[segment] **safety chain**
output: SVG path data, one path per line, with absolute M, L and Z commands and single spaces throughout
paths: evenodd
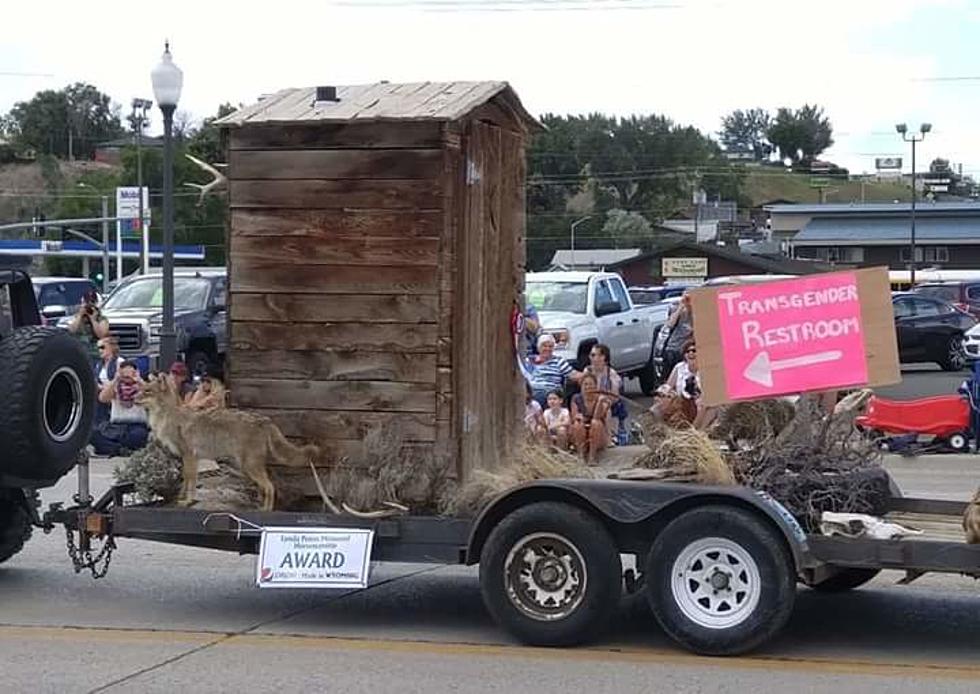
M 113 552 L 116 548 L 114 538 L 110 535 L 106 537 L 98 554 L 94 556 L 91 550 L 81 551 L 76 546 L 72 529 L 66 525 L 67 543 L 68 553 L 73 565 L 76 574 L 81 572 L 85 569 L 89 569 L 94 579 L 103 578 L 108 572 Z

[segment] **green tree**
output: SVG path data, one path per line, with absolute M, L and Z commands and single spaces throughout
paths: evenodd
M 31 100 L 17 103 L 3 119 L 3 133 L 20 147 L 33 148 L 39 153 L 65 158 L 70 154 L 77 158 L 91 158 L 98 143 L 118 137 L 124 132 L 117 105 L 112 104 L 111 99 L 90 84 L 76 83 L 59 90 L 45 90 L 37 93 Z
M 768 140 L 779 152 L 781 158 L 790 160 L 793 164 L 812 161 L 833 144 L 832 125 L 820 106 L 805 104 L 800 109 L 794 110 L 785 107 L 779 109 L 768 130 Z
M 606 220 L 602 228 L 602 233 L 613 241 L 615 247 L 624 248 L 648 246 L 654 237 L 652 226 L 647 218 L 637 213 L 613 208 L 606 213 Z
M 729 150 L 743 150 L 752 151 L 756 161 L 761 161 L 767 159 L 774 149 L 768 140 L 768 133 L 772 120 L 768 112 L 760 107 L 744 110 L 736 110 L 725 116 L 722 121 L 722 129 L 719 134 L 722 144 Z
M 719 145 L 692 127 L 681 126 L 662 116 L 655 115 L 620 118 L 599 114 L 580 116 L 547 114 L 541 118 L 547 130 L 535 136 L 528 151 L 528 230 L 527 243 L 529 268 L 544 267 L 557 249 L 569 247 L 569 224 L 586 213 L 602 218 L 613 209 L 644 218 L 651 225 L 689 209 L 693 187 L 701 186 L 713 197 L 719 195 L 727 199 L 740 199 L 743 171 L 723 158 Z M 619 224 L 608 225 L 589 222 L 580 226 L 576 234 L 576 248 L 615 246 L 620 240 L 610 235 Z M 639 235 L 644 248 L 654 244 L 656 239 L 652 231 L 648 236 Z

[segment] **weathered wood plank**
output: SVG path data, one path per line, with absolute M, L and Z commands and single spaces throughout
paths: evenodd
M 236 271 L 232 281 L 232 292 L 240 292 L 338 294 L 360 293 L 389 295 L 393 293 L 436 295 L 436 274 L 431 269 L 422 267 L 387 267 L 320 265 L 295 265 L 236 258 L 234 262 Z
M 237 407 L 253 408 L 390 412 L 412 412 L 435 413 L 435 393 L 433 384 L 408 384 L 389 382 L 359 381 L 296 381 L 269 379 L 238 379 L 233 383 L 232 400 Z
M 336 237 L 327 241 L 311 237 L 288 237 L 232 236 L 230 251 L 233 257 L 272 262 L 295 263 L 310 265 L 323 264 L 389 266 L 424 266 L 434 268 L 438 265 L 438 238 L 415 238 L 409 243 L 403 238 L 355 237 Z
M 285 126 L 281 124 L 262 126 L 253 125 L 230 130 L 229 144 L 230 150 L 253 149 L 324 149 L 359 148 L 441 148 L 443 138 L 441 124 L 437 122 L 409 122 L 387 123 L 374 122 L 370 123 L 346 123 Z
M 435 353 L 437 348 L 437 326 L 430 324 L 324 323 L 298 323 L 286 328 L 278 324 L 269 324 L 253 322 L 234 322 L 232 332 L 232 346 L 235 351 L 252 350 L 332 350 L 376 352 L 419 353 Z
M 387 423 L 394 425 L 401 431 L 407 441 L 435 441 L 436 427 L 434 416 L 430 414 L 353 412 L 331 412 L 304 410 L 252 409 L 258 413 L 270 417 L 287 437 L 313 441 L 328 439 L 362 440 L 369 432 Z
M 436 358 L 434 354 L 404 354 L 380 352 L 328 351 L 289 351 L 278 349 L 267 349 L 264 344 L 262 350 L 237 349 L 229 365 L 229 371 L 233 382 L 240 378 L 267 378 L 271 376 L 283 379 L 313 380 L 390 381 L 420 383 L 436 383 Z
M 389 150 L 345 149 L 341 150 L 231 150 L 229 160 L 229 168 L 235 180 L 314 179 L 431 179 L 438 177 L 441 171 L 441 152 L 437 149 L 403 149 Z
M 231 317 L 233 321 L 258 321 L 270 323 L 316 322 L 410 323 L 436 323 L 438 319 L 437 300 L 436 296 L 404 295 L 369 295 L 355 294 L 343 295 L 333 294 L 324 296 L 312 294 L 263 294 L 234 292 L 234 301 L 231 307 Z
M 231 212 L 231 236 L 309 237 L 323 241 L 331 241 L 335 238 L 344 236 L 363 237 L 403 238 L 410 244 L 414 238 L 434 238 L 439 236 L 443 221 L 442 212 L 437 210 L 431 211 L 405 210 L 398 211 L 378 210 L 338 210 L 236 209 Z
M 230 180 L 229 184 L 230 192 L 230 204 L 232 208 L 264 207 L 314 209 L 410 209 L 437 210 L 441 204 L 440 182 L 436 180 L 299 180 L 279 181 Z

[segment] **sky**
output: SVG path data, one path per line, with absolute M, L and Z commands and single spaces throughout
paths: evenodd
M 941 155 L 980 179 L 980 55 L 973 45 L 980 32 L 980 0 L 489 0 L 287 0 L 251 5 L 240 0 L 145 2 L 40 0 L 4 4 L 4 35 L 0 50 L 0 112 L 44 89 L 57 89 L 76 81 L 91 82 L 123 105 L 135 97 L 153 98 L 149 75 L 169 38 L 175 63 L 184 71 L 184 89 L 179 108 L 197 119 L 212 115 L 223 102 L 251 104 L 262 94 L 286 87 L 357 84 L 379 81 L 507 80 L 531 113 L 661 114 L 715 135 L 723 115 L 736 108 L 798 106 L 806 102 L 823 105 L 834 127 L 835 146 L 824 156 L 856 173 L 874 170 L 874 157 L 903 156 L 909 170 L 909 148 L 895 132 L 895 123 L 933 123 L 933 130 L 918 148 L 919 168 Z

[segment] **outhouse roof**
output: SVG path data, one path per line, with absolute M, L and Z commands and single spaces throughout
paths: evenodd
M 316 101 L 317 87 L 291 88 L 278 91 L 217 121 L 218 125 L 237 126 L 256 124 L 289 123 L 397 121 L 455 121 L 500 95 L 516 118 L 535 130 L 541 126 L 523 107 L 514 91 L 506 81 L 479 81 L 475 82 L 432 82 L 400 83 L 380 82 L 364 85 L 336 86 L 336 100 Z

